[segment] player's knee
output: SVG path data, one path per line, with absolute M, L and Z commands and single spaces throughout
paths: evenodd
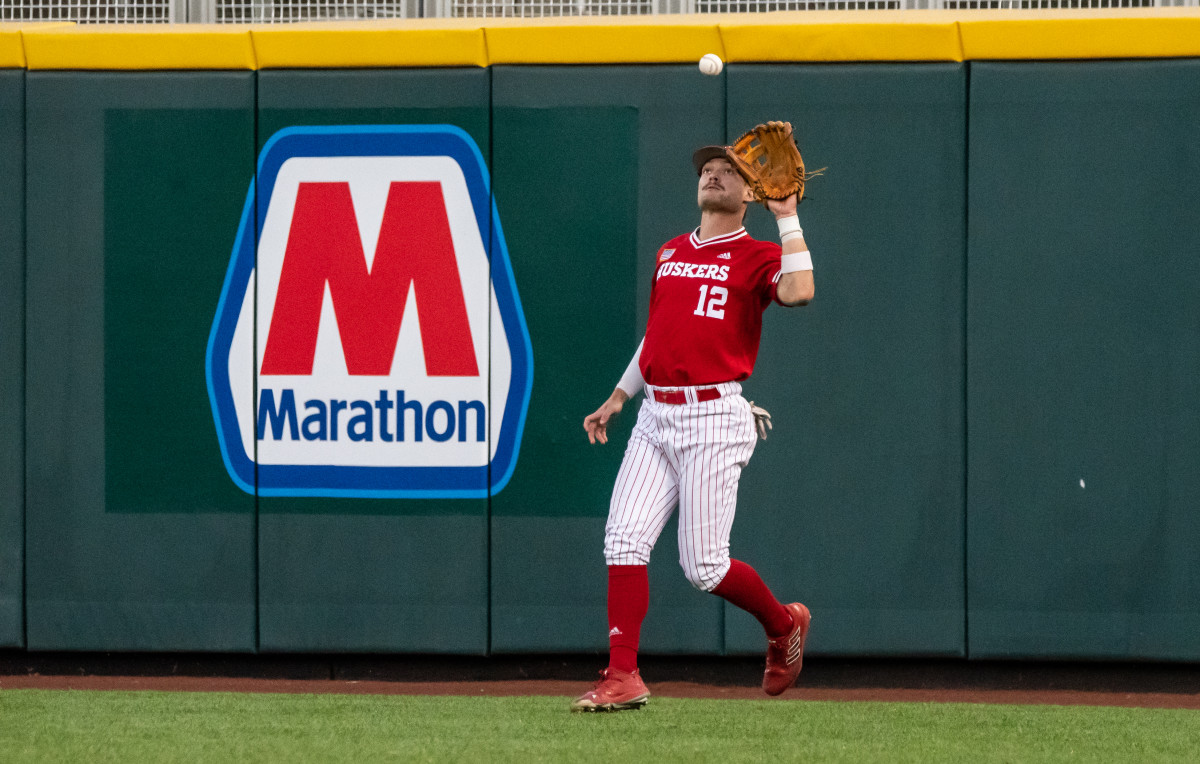
M 714 556 L 706 559 L 696 560 L 680 560 L 685 576 L 692 586 L 701 591 L 710 592 L 717 587 L 729 568 L 729 557 Z
M 606 535 L 604 551 L 606 565 L 648 565 L 651 551 L 650 546 L 619 534 L 610 533 Z

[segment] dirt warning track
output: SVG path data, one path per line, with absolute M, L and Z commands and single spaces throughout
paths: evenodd
M 601 661 L 597 656 L 512 656 L 474 659 L 437 656 L 266 657 L 262 656 L 148 656 L 109 654 L 30 654 L 0 653 L 0 689 L 38 688 L 43 689 L 189 691 L 487 696 L 574 696 L 586 689 Z M 844 660 L 810 659 L 798 686 L 773 701 L 869 701 L 1079 705 L 1200 709 L 1200 665 L 971 663 L 964 661 Z M 642 670 L 655 697 L 689 698 L 768 699 L 757 685 L 762 666 L 754 658 L 645 658 Z

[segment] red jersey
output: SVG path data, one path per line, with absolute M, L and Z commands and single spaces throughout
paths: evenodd
M 659 249 L 650 300 L 649 317 L 639 364 L 645 382 L 659 386 L 692 386 L 744 380 L 752 373 L 759 349 L 763 312 L 775 296 L 781 268 L 781 246 L 752 239 L 743 227 L 734 232 L 700 242 L 696 231 L 674 238 Z

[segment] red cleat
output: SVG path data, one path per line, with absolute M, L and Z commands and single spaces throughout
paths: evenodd
M 804 646 L 812 615 L 804 604 L 794 603 L 785 606 L 793 617 L 794 626 L 791 632 L 783 636 L 775 638 L 768 638 L 766 665 L 762 688 L 767 694 L 773 696 L 781 694 L 795 683 L 802 667 Z
M 646 704 L 650 694 L 636 669 L 631 673 L 610 667 L 601 672 L 602 679 L 598 681 L 593 689 L 585 693 L 571 704 L 571 711 L 616 711 L 630 709 L 637 709 Z

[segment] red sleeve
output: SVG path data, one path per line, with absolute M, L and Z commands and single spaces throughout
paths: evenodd
M 763 262 L 757 275 L 762 295 L 762 303 L 764 311 L 769 303 L 773 301 L 778 303 L 777 290 L 778 283 L 781 276 L 781 245 L 765 242 L 762 251 Z

